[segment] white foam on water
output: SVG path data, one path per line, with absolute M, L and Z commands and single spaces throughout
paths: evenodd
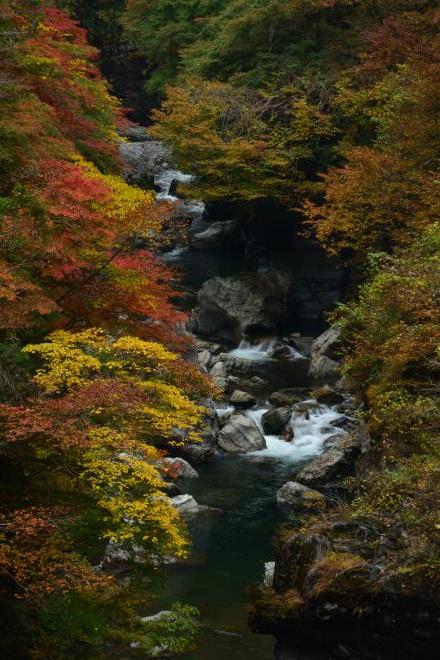
M 294 415 L 290 423 L 294 433 L 293 441 L 289 442 L 276 435 L 265 435 L 267 449 L 251 452 L 249 455 L 276 459 L 291 463 L 299 462 L 317 457 L 323 450 L 325 441 L 338 431 L 337 427 L 329 427 L 330 422 L 334 421 L 341 416 L 334 408 L 326 406 L 320 406 L 309 411 L 309 420 L 303 415 Z M 266 407 L 245 412 L 255 423 L 263 433 L 261 421 L 263 414 L 270 408 Z
M 188 247 L 176 247 L 168 252 L 164 252 L 161 256 L 161 259 L 167 263 L 173 263 L 179 261 L 182 255 L 188 251 Z
M 257 344 L 253 344 L 245 340 L 242 340 L 237 348 L 229 352 L 229 355 L 251 361 L 267 360 L 271 359 L 268 353 L 275 345 L 275 341 L 272 339 L 266 339 Z
M 216 406 L 215 411 L 218 417 L 221 417 L 235 410 L 234 406 L 225 404 L 224 407 L 217 407 Z
M 156 199 L 166 201 L 178 201 L 180 199 L 170 193 L 171 187 L 174 181 L 181 183 L 188 183 L 192 181 L 194 177 L 192 175 L 186 174 L 174 169 L 168 169 L 162 171 L 155 176 L 154 181 L 155 185 L 159 188 L 160 192 L 156 193 Z
M 273 360 L 272 351 L 276 348 L 278 341 L 272 338 L 268 338 L 256 343 L 252 343 L 246 340 L 242 340 L 237 348 L 229 352 L 229 355 L 250 361 Z M 288 350 L 292 359 L 296 359 L 304 357 L 298 350 L 291 346 L 284 344 L 284 345 Z
M 304 355 L 299 351 L 295 348 L 289 345 L 287 345 L 287 346 L 292 357 L 296 359 L 297 358 L 304 358 Z
M 194 180 L 194 176 L 174 169 L 165 169 L 157 174 L 154 178 L 155 186 L 160 190 L 156 194 L 156 200 L 177 203 L 178 203 L 184 212 L 194 221 L 198 221 L 202 219 L 205 211 L 205 205 L 203 201 L 187 200 L 179 198 L 171 193 L 173 182 L 184 183 L 189 183 Z

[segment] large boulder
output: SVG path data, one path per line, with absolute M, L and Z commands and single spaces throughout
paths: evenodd
M 341 345 L 340 330 L 334 327 L 331 327 L 317 338 L 313 343 L 311 347 L 311 361 L 309 369 L 309 376 L 314 379 L 319 380 L 336 380 L 340 374 L 340 364 L 338 361 L 338 352 Z
M 277 435 L 281 433 L 291 418 L 292 412 L 289 408 L 285 407 L 274 408 L 267 411 L 262 417 L 262 424 L 264 432 L 269 435 Z
M 228 374 L 228 369 L 226 363 L 223 361 L 217 361 L 210 370 L 209 374 L 213 377 L 219 377 L 226 378 Z
M 300 402 L 303 397 L 302 396 L 301 392 L 294 388 L 285 388 L 272 393 L 269 397 L 269 401 L 273 406 L 283 407 L 291 405 Z
M 338 354 L 341 344 L 341 338 L 340 340 L 341 333 L 339 329 L 331 326 L 330 328 L 313 341 L 311 348 L 311 355 L 317 355 L 324 356 L 334 360 L 338 360 Z
M 178 448 L 178 452 L 192 464 L 202 464 L 211 458 L 214 454 L 217 443 L 219 428 L 218 418 L 215 409 L 211 403 L 206 403 L 206 409 L 205 426 L 201 433 L 201 441 L 189 444 L 183 444 Z
M 317 400 L 321 404 L 325 404 L 331 406 L 339 404 L 344 402 L 344 396 L 329 385 L 325 385 L 321 387 L 313 392 L 313 398 Z
M 251 394 L 240 390 L 235 390 L 232 394 L 229 400 L 231 404 L 238 408 L 247 408 L 251 407 L 255 405 L 256 401 L 255 397 Z
M 317 458 L 309 463 L 296 474 L 296 480 L 309 486 L 317 486 L 326 484 L 337 478 L 353 474 L 355 470 L 355 461 L 361 451 L 361 439 L 359 434 L 346 434 L 334 436 L 334 444 Z
M 311 360 L 308 375 L 315 380 L 323 381 L 324 380 L 336 380 L 340 374 L 340 364 L 337 362 L 325 356 L 314 355 Z
M 224 278 L 216 277 L 207 281 L 197 294 L 198 303 L 193 314 L 193 330 L 202 337 L 213 337 L 225 342 L 238 343 L 244 335 L 263 336 L 277 333 L 280 323 L 290 316 L 290 301 L 292 282 L 290 275 L 274 271 L 269 273 L 244 273 L 237 277 Z
M 264 436 L 253 421 L 249 418 L 242 414 L 235 414 L 230 417 L 227 423 L 222 429 L 219 434 L 218 445 L 222 450 L 228 453 L 244 453 L 250 451 L 261 450 L 266 448 L 266 442 Z
M 299 513 L 300 512 L 315 512 L 324 510 L 326 506 L 326 499 L 321 493 L 302 484 L 297 482 L 290 481 L 285 484 L 277 491 L 276 498 L 277 504 L 283 511 Z
M 167 457 L 161 460 L 161 465 L 164 469 L 169 477 L 173 479 L 189 479 L 198 478 L 198 474 L 196 470 L 184 459 L 180 457 Z
M 170 157 L 170 150 L 161 142 L 152 140 L 150 141 L 128 142 L 119 142 L 119 150 L 125 166 L 124 171 L 124 176 L 128 182 L 136 184 L 146 184 L 151 185 L 156 175 L 165 168 Z
M 209 225 L 208 228 L 201 232 L 194 234 L 191 238 L 191 245 L 194 249 L 199 251 L 229 248 L 232 242 L 238 242 L 239 236 L 239 220 L 227 220 L 229 221 L 215 222 Z
M 320 534 L 318 530 L 306 532 L 294 532 L 280 547 L 276 558 L 274 576 L 274 584 L 275 590 L 279 593 L 285 592 L 293 588 L 297 589 L 301 591 L 304 581 L 313 564 L 321 559 L 326 555 L 330 548 L 330 542 L 327 536 Z

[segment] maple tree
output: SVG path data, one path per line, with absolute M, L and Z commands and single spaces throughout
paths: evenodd
M 170 446 L 198 440 L 205 411 L 200 402 L 213 392 L 207 377 L 182 358 L 190 342 L 184 330 L 185 315 L 173 308 L 175 274 L 153 254 L 161 244 L 164 225 L 170 220 L 164 207 L 154 202 L 154 193 L 127 184 L 121 177 L 117 128 L 126 122 L 118 101 L 112 96 L 97 67 L 97 51 L 88 44 L 85 32 L 67 13 L 48 0 L 1 2 L 0 53 L 2 72 L 0 97 L 0 352 L 2 466 L 15 476 L 1 487 L 6 506 L 0 517 L 0 599 L 23 601 L 34 622 L 33 639 L 27 642 L 35 656 L 60 657 L 82 631 L 61 635 L 63 616 L 79 622 L 85 611 L 92 622 L 91 602 L 107 621 L 118 619 L 111 634 L 127 643 L 136 639 L 121 631 L 125 625 L 133 627 L 136 613 L 128 604 L 140 600 L 106 571 L 105 552 L 126 553 L 128 562 L 140 553 L 147 570 L 156 570 L 164 556 L 183 556 L 188 548 L 185 527 L 166 494 L 160 459 Z M 49 610 L 55 626 L 47 639 L 40 617 Z M 108 622 L 100 634 L 110 634 Z
M 438 119 L 440 107 L 439 65 L 438 9 L 423 13 L 404 13 L 398 18 L 390 18 L 367 35 L 367 50 L 362 59 L 341 84 L 336 101 L 351 123 L 346 139 L 353 142 L 341 152 L 346 164 L 323 175 L 324 204 L 306 203 L 305 210 L 320 242 L 335 254 L 345 249 L 364 253 L 376 250 L 389 250 L 409 242 L 438 218 L 440 203 L 438 182 Z

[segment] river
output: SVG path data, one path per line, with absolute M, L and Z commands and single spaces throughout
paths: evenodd
M 257 585 L 264 580 L 266 564 L 274 559 L 274 535 L 286 519 L 276 506 L 276 491 L 288 480 L 294 467 L 318 455 L 323 448 L 325 439 L 336 430 L 327 425 L 340 415 L 333 409 L 322 406 L 312 409 L 309 420 L 299 415 L 292 423 L 295 442 L 287 442 L 278 436 L 265 436 L 267 449 L 237 456 L 217 453 L 211 460 L 197 467 L 199 478 L 180 482 L 181 492 L 191 494 L 198 503 L 221 509 L 221 515 L 200 515 L 189 522 L 192 544 L 191 558 L 183 564 L 170 564 L 166 571 L 165 587 L 154 609 L 169 609 L 173 602 L 178 601 L 196 606 L 200 611 L 201 631 L 197 639 L 197 648 L 182 658 L 190 660 L 273 660 L 275 651 L 275 640 L 272 636 L 253 634 L 248 625 L 248 608 Z M 255 366 L 254 374 L 261 375 L 262 364 L 267 366 L 268 390 L 260 394 L 257 405 L 245 412 L 262 431 L 261 416 L 271 406 L 265 401 L 271 392 L 283 386 L 305 387 L 304 376 L 307 370 L 304 358 L 293 349 L 285 360 L 271 360 L 267 354 L 271 342 L 264 341 L 256 346 L 243 342 L 230 352 L 234 357 L 247 360 Z M 243 250 L 201 252 L 178 246 L 162 256 L 164 261 L 180 268 L 184 287 L 195 293 L 211 276 L 230 277 L 250 268 Z M 310 289 L 310 278 L 325 278 L 330 264 L 315 249 L 299 239 L 294 252 L 288 239 L 288 250 L 275 250 L 271 255 L 272 267 L 290 267 L 300 283 L 304 279 Z M 179 201 L 171 192 L 173 181 L 187 182 L 190 177 L 174 170 L 164 170 L 155 177 L 158 200 Z M 316 335 L 323 331 L 323 324 L 312 309 L 309 321 L 296 329 Z M 203 225 L 203 203 L 185 202 L 195 226 Z M 218 415 L 224 414 L 227 403 L 218 402 Z M 291 370 L 296 359 L 299 368 Z M 334 266 L 330 265 L 334 278 Z
M 183 565 L 168 566 L 165 589 L 159 605 L 166 609 L 176 600 L 194 605 L 200 610 L 202 629 L 198 638 L 197 649 L 182 657 L 188 660 L 247 660 L 269 660 L 274 658 L 275 640 L 271 637 L 252 633 L 247 624 L 247 610 L 254 587 L 264 579 L 265 564 L 274 559 L 273 538 L 276 531 L 286 519 L 277 508 L 275 497 L 277 489 L 288 480 L 293 468 L 320 454 L 327 438 L 338 429 L 331 424 L 340 416 L 336 409 L 325 406 L 314 408 L 315 402 L 305 399 L 311 407 L 309 419 L 299 416 L 292 421 L 295 442 L 288 442 L 277 436 L 265 436 L 268 448 L 238 456 L 217 454 L 208 462 L 198 467 L 199 478 L 180 483 L 183 492 L 192 494 L 198 503 L 221 509 L 222 515 L 200 515 L 189 524 L 193 545 L 190 561 Z M 264 360 L 264 343 L 258 348 L 241 348 L 237 351 L 241 359 Z M 270 407 L 262 401 L 245 413 L 261 428 L 261 416 Z M 229 410 L 219 408 L 219 416 Z

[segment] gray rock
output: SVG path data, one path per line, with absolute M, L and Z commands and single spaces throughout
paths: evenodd
M 272 587 L 273 583 L 275 567 L 275 561 L 265 562 L 264 569 L 263 586 L 268 587 Z
M 266 448 L 266 442 L 264 436 L 252 420 L 242 414 L 236 414 L 231 416 L 227 423 L 220 432 L 218 443 L 219 447 L 224 451 L 230 453 L 244 453 L 250 451 L 260 450 Z
M 326 385 L 318 389 L 313 392 L 313 397 L 320 403 L 328 405 L 336 405 L 344 401 L 344 396 L 336 391 L 330 385 Z
M 317 338 L 316 338 L 311 347 L 311 352 L 312 356 L 317 355 L 324 356 L 333 360 L 337 361 L 338 357 L 338 351 L 341 345 L 340 337 L 341 333 L 339 329 L 331 326 L 330 328 Z
M 269 273 L 244 273 L 237 277 L 224 278 L 216 277 L 207 281 L 198 293 L 198 303 L 193 315 L 193 328 L 198 335 L 217 338 L 221 341 L 238 343 L 244 335 L 269 335 L 276 332 L 279 323 L 289 315 L 292 280 L 290 275 L 274 271 Z
M 316 339 L 311 346 L 311 363 L 309 369 L 309 376 L 314 379 L 321 380 L 329 379 L 334 380 L 340 375 L 340 365 L 337 360 L 338 356 L 338 351 L 341 345 L 340 334 L 340 330 L 334 327 L 331 327 Z
M 337 447 L 343 438 L 344 438 L 348 435 L 345 431 L 341 430 L 337 430 L 330 426 L 328 432 L 337 431 L 330 436 L 325 439 L 324 444 L 324 448 L 329 449 L 336 446 Z
M 226 378 L 228 386 L 233 391 L 239 388 L 241 382 L 239 377 L 230 375 Z
M 201 464 L 205 462 L 211 458 L 214 453 L 214 449 L 211 444 L 206 442 L 196 443 L 187 445 L 179 450 L 186 455 L 193 463 L 197 464 Z
M 333 436 L 335 439 L 333 446 L 327 450 L 316 459 L 309 463 L 296 474 L 296 479 L 300 482 L 310 486 L 317 486 L 325 484 L 337 478 L 349 475 L 354 473 L 355 465 L 355 459 L 359 456 L 361 449 L 361 439 L 357 435 L 347 434 Z
M 191 495 L 187 494 L 183 494 L 171 498 L 171 502 L 172 506 L 178 510 L 181 515 L 186 516 L 196 515 L 199 511 L 199 506 L 195 499 Z
M 301 400 L 301 396 L 297 389 L 290 388 L 286 388 L 275 392 L 271 394 L 269 398 L 269 402 L 273 405 L 279 407 L 283 407 L 291 405 L 297 403 Z
M 194 249 L 199 250 L 206 250 L 221 249 L 230 246 L 231 242 L 235 242 L 239 237 L 239 220 L 227 220 L 229 221 L 218 222 L 214 222 L 205 230 L 199 233 L 194 234 L 191 239 L 191 244 Z
M 168 618 L 172 613 L 171 611 L 167 610 L 163 610 L 154 615 L 148 616 L 143 617 L 140 619 L 142 623 L 154 623 L 164 618 Z
M 209 373 L 213 377 L 217 377 L 226 378 L 228 374 L 227 366 L 226 366 L 225 362 L 219 361 L 211 368 L 211 369 Z
M 198 504 L 192 495 L 186 494 L 173 497 L 169 500 L 171 504 L 180 514 L 184 518 L 191 519 L 201 514 L 217 515 L 223 513 L 220 509 L 204 505 Z
M 189 479 L 198 478 L 198 474 L 196 470 L 184 459 L 179 457 L 171 458 L 173 457 L 167 457 L 161 460 L 161 464 L 166 470 L 169 477 L 176 479 L 182 478 L 185 479 Z
M 277 505 L 282 509 L 289 512 L 314 512 L 324 510 L 326 505 L 326 499 L 321 493 L 297 482 L 289 481 L 278 490 L 276 496 Z
M 318 380 L 335 380 L 340 375 L 340 364 L 337 362 L 325 356 L 317 355 L 312 356 L 308 374 L 312 378 Z
M 292 357 L 292 351 L 288 345 L 280 342 L 276 342 L 267 352 L 268 357 L 275 359 L 288 359 Z
M 230 403 L 235 406 L 241 408 L 246 408 L 251 407 L 256 404 L 256 400 L 253 395 L 243 391 L 235 390 L 232 394 L 230 398 Z
M 144 141 L 140 142 L 123 142 L 119 143 L 119 150 L 125 166 L 124 171 L 124 176 L 128 182 L 138 184 L 147 183 L 151 185 L 151 183 L 157 173 L 165 168 L 170 157 L 170 150 L 162 142 L 156 141 Z
M 197 358 L 198 362 L 203 369 L 208 370 L 212 359 L 212 356 L 209 350 L 205 349 L 203 349 L 197 353 Z
M 291 410 L 286 407 L 281 408 L 275 408 L 267 411 L 262 417 L 262 424 L 264 432 L 269 435 L 276 435 L 281 433 L 291 418 L 292 414 Z

